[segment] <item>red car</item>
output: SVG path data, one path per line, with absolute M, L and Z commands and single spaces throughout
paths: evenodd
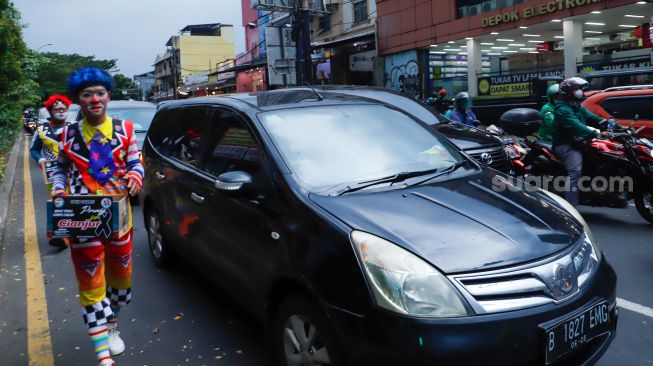
M 604 118 L 614 117 L 616 122 L 625 127 L 632 125 L 635 128 L 646 126 L 646 128 L 640 132 L 639 137 L 645 137 L 653 140 L 653 85 L 640 85 L 638 86 L 626 86 L 609 88 L 595 93 L 591 95 L 582 103 L 588 110 L 597 115 Z

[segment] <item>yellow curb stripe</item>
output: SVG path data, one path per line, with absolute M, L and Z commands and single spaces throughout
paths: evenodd
M 49 329 L 49 322 L 41 261 L 36 232 L 36 225 L 32 186 L 29 163 L 29 140 L 27 136 L 24 142 L 25 146 L 24 153 L 24 238 L 26 270 L 27 304 L 27 340 L 29 366 L 54 366 L 54 360 L 51 339 Z

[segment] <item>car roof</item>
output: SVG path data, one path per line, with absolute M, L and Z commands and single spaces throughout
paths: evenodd
M 341 105 L 348 104 L 385 104 L 385 103 L 372 99 L 359 96 L 355 96 L 329 91 L 313 89 L 306 87 L 291 88 L 268 91 L 248 93 L 241 93 L 218 96 L 211 96 L 165 102 L 167 103 L 158 106 L 160 110 L 185 106 L 195 105 L 216 104 L 238 106 L 242 107 L 246 105 L 258 111 L 264 111 L 297 108 L 311 106 Z
M 156 105 L 150 102 L 143 101 L 125 100 L 111 100 L 108 105 L 107 109 L 116 108 L 155 108 L 156 110 Z
M 630 86 L 614 87 L 599 91 L 597 91 L 588 96 L 584 102 L 591 103 L 612 97 L 626 96 L 630 96 L 653 95 L 653 87 L 646 85 L 642 85 L 640 86 Z

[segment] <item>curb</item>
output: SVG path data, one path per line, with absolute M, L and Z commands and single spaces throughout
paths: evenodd
M 10 202 L 11 193 L 14 185 L 15 175 L 18 160 L 19 150 L 25 137 L 21 130 L 18 135 L 11 151 L 9 159 L 6 166 L 4 181 L 0 185 L 0 202 L 5 202 L 5 204 L 0 204 L 0 243 L 4 238 L 4 231 L 6 224 L 6 220 Z M 0 245 L 0 255 L 2 251 Z

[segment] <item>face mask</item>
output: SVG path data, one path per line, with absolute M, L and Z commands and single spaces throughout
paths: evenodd
M 583 91 L 579 89 L 574 91 L 574 97 L 577 99 L 582 99 L 584 95 Z

